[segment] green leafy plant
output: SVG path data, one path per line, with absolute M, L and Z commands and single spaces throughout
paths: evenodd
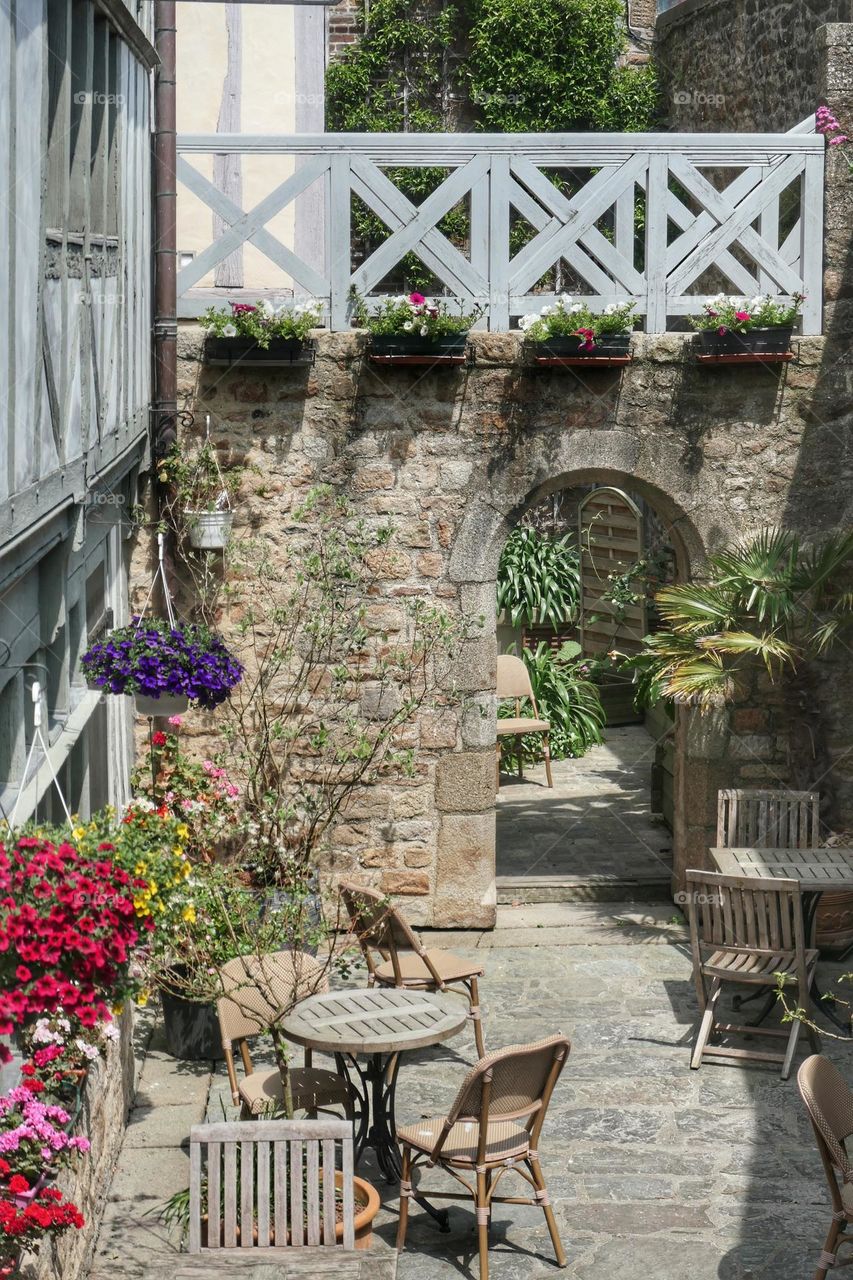
M 185 440 L 176 444 L 158 462 L 157 470 L 159 483 L 172 486 L 173 494 L 169 505 L 174 511 L 177 519 L 182 511 L 203 512 L 228 509 L 240 483 L 241 469 L 221 465 L 215 445 L 206 439 L 197 449 L 187 448 Z
M 466 314 L 452 314 L 446 302 L 430 303 L 421 293 L 412 292 L 409 294 L 391 298 L 370 309 L 358 297 L 354 318 L 357 324 L 367 328 L 372 335 L 386 335 L 417 336 L 431 340 L 451 335 L 466 333 L 482 311 L 480 307 L 472 313 Z
M 304 341 L 312 329 L 317 328 L 322 323 L 322 303 L 313 299 L 307 303 L 283 304 L 277 307 L 267 299 L 254 305 L 242 303 L 231 303 L 228 308 L 208 308 L 201 316 L 199 322 L 208 335 L 215 337 L 235 337 L 252 338 L 261 348 L 268 348 L 272 339 L 292 339 Z
M 728 332 L 745 333 L 759 328 L 793 326 L 800 313 L 804 295 L 794 294 L 790 303 L 781 302 L 768 295 L 748 299 L 720 294 L 705 304 L 702 314 L 690 318 L 690 323 L 696 330 L 714 330 L 721 336 Z
M 559 336 L 584 336 L 591 350 L 595 345 L 595 339 L 604 335 L 630 332 L 634 325 L 634 318 L 631 314 L 636 304 L 630 301 L 610 304 L 599 314 L 592 312 L 586 304 L 574 301 L 570 295 L 562 294 L 554 304 L 545 305 L 538 314 L 533 313 L 523 316 L 519 322 L 519 327 L 529 342 L 541 342 Z
M 748 670 L 759 661 L 773 681 L 796 671 L 810 658 L 827 652 L 853 621 L 853 593 L 846 584 L 853 552 L 853 533 L 832 535 L 811 546 L 803 546 L 797 534 L 775 527 L 743 541 L 731 549 L 708 558 L 706 581 L 663 588 L 656 598 L 664 627 L 644 640 L 643 651 L 627 660 L 622 666 L 637 671 L 641 697 L 651 703 L 663 696 L 705 710 L 730 702 L 743 687 Z
M 518 526 L 508 537 L 500 559 L 497 580 L 497 610 L 507 610 L 513 627 L 549 623 L 556 629 L 577 618 L 580 601 L 580 562 L 578 552 L 569 533 L 557 539 L 541 534 L 532 526 Z
M 597 687 L 581 675 L 579 659 L 580 647 L 576 642 L 567 641 L 556 654 L 545 642 L 540 642 L 535 650 L 524 648 L 521 655 L 528 670 L 540 715 L 551 724 L 549 739 L 552 757 L 556 759 L 583 756 L 590 747 L 603 741 L 602 733 L 605 717 Z M 542 739 L 538 733 L 523 737 L 522 747 L 526 759 L 537 760 L 542 757 Z M 498 714 L 502 717 L 512 717 L 515 713 L 514 704 L 500 703 Z M 513 744 L 507 743 L 508 753 Z

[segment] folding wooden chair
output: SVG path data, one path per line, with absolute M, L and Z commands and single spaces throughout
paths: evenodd
M 845 1142 L 853 1133 L 853 1095 L 835 1065 L 821 1055 L 813 1055 L 804 1062 L 798 1072 L 798 1087 L 807 1108 L 826 1176 L 833 1208 L 833 1217 L 820 1257 L 814 1280 L 824 1280 L 828 1269 L 853 1264 L 853 1254 L 842 1260 L 838 1258 L 839 1249 L 853 1244 L 853 1234 L 846 1234 L 847 1224 L 853 1220 L 853 1166 L 848 1159 Z
M 254 955 L 235 958 L 222 967 L 220 974 L 223 995 L 216 1003 L 228 1076 L 234 1105 L 240 1105 L 242 1118 L 262 1116 L 282 1110 L 284 1103 L 284 1087 L 279 1069 L 255 1071 L 247 1041 L 270 1029 L 283 1010 L 288 1012 L 298 1000 L 329 989 L 325 972 L 313 957 L 301 952 L 279 952 L 261 956 Z M 312 1114 L 329 1105 L 342 1105 L 347 1116 L 352 1117 L 352 1096 L 348 1083 L 335 1072 L 313 1068 L 310 1050 L 305 1049 L 303 1067 L 290 1068 L 288 1072 L 294 1107 Z M 245 1075 L 238 1080 L 234 1057 L 234 1048 L 239 1051 Z
M 350 884 L 341 884 L 340 892 L 368 968 L 368 984 L 431 991 L 444 991 L 462 985 L 467 995 L 479 1058 L 485 1053 L 478 985 L 478 980 L 485 973 L 482 965 L 438 948 L 427 949 L 401 913 L 375 890 Z
M 695 986 L 702 1016 L 690 1065 L 695 1070 L 706 1057 L 747 1059 L 782 1063 L 782 1079 L 788 1079 L 802 1024 L 795 1018 L 789 1028 L 769 1028 L 758 1025 L 718 1022 L 715 1011 L 725 982 L 775 988 L 779 972 L 796 988 L 796 1001 L 809 1017 L 810 997 L 819 951 L 805 948 L 800 888 L 796 880 L 738 877 L 688 870 L 685 878 Z M 786 1038 L 785 1054 L 709 1044 L 712 1036 L 740 1034 Z M 821 1048 L 817 1034 L 807 1025 L 806 1029 L 814 1049 Z
M 397 1248 L 403 1250 L 407 1230 L 409 1201 L 415 1193 L 411 1178 L 418 1165 L 438 1166 L 450 1173 L 465 1191 L 449 1192 L 418 1187 L 417 1194 L 427 1199 L 474 1199 L 478 1231 L 480 1280 L 488 1280 L 488 1229 L 492 1206 L 496 1203 L 537 1205 L 543 1209 L 559 1267 L 567 1264 L 539 1161 L 539 1139 L 551 1095 L 572 1047 L 563 1035 L 556 1035 L 524 1046 L 512 1046 L 488 1055 L 469 1071 L 447 1116 L 431 1117 L 398 1129 L 397 1138 L 402 1146 L 401 1196 Z M 505 1173 L 512 1171 L 520 1175 L 533 1189 L 532 1197 L 498 1196 L 494 1194 Z
M 553 787 L 549 741 L 550 723 L 540 718 L 527 667 L 523 660 L 513 655 L 505 654 L 497 656 L 497 674 L 496 681 L 498 702 L 515 698 L 515 718 L 497 718 L 496 765 L 496 784 L 499 789 L 502 740 L 507 737 L 514 737 L 518 777 L 523 779 L 523 764 L 522 737 L 528 733 L 541 733 L 548 787 Z M 533 718 L 521 715 L 522 703 L 529 700 L 533 710 Z

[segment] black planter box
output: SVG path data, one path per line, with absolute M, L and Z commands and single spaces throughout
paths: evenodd
M 262 347 L 253 338 L 239 337 L 209 337 L 205 339 L 204 356 L 205 362 L 211 364 L 230 365 L 234 364 L 272 366 L 304 365 L 313 363 L 314 353 L 313 343 L 297 339 L 272 338 L 268 347 Z
M 189 1061 L 218 1061 L 224 1058 L 221 1035 L 216 1009 L 213 1004 L 195 1003 L 163 990 L 161 996 L 166 1052 L 177 1059 Z
M 407 333 L 400 335 L 372 335 L 370 339 L 369 353 L 371 357 L 420 357 L 436 359 L 451 358 L 458 362 L 465 359 L 468 339 L 468 333 L 451 334 L 437 339 L 427 339 L 418 334 Z
M 721 335 L 715 330 L 704 329 L 699 331 L 701 355 L 775 355 L 788 353 L 794 326 L 774 326 L 749 331 L 742 334 L 730 330 Z
M 631 334 L 626 332 L 602 335 L 595 339 L 591 350 L 586 349 L 586 338 L 574 335 L 553 337 L 544 341 L 531 344 L 534 354 L 538 357 L 563 358 L 607 358 L 628 356 Z

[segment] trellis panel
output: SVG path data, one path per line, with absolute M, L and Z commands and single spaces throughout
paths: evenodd
M 639 561 L 643 554 L 643 525 L 641 511 L 626 493 L 612 487 L 601 487 L 592 491 L 581 503 L 579 509 L 579 534 L 581 577 L 581 643 L 584 654 L 588 656 L 605 653 L 615 648 L 627 654 L 638 652 L 647 629 L 645 601 L 629 605 L 619 611 L 605 596 L 609 588 L 611 574 L 622 575 Z

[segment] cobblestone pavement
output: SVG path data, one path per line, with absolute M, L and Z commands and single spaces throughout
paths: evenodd
M 668 828 L 649 817 L 649 784 L 655 744 L 642 725 L 606 729 L 606 743 L 593 748 L 582 759 L 557 761 L 553 765 L 554 788 L 547 788 L 544 765 L 527 766 L 524 780 L 502 773 L 497 813 L 497 871 L 500 878 L 578 877 L 586 881 L 595 876 L 611 876 L 623 881 L 668 883 L 672 866 L 671 839 Z
M 487 1048 L 531 1040 L 559 1029 L 571 1036 L 572 1052 L 552 1102 L 539 1148 L 569 1263 L 564 1275 L 583 1280 L 807 1280 L 812 1274 L 830 1216 L 822 1171 L 793 1077 L 784 1084 L 772 1067 L 709 1064 L 692 1073 L 687 1065 L 696 1010 L 686 938 L 670 904 L 556 903 L 537 907 L 500 908 L 498 928 L 492 934 L 441 936 L 442 944 L 481 954 L 487 971 L 483 984 Z M 140 1097 L 118 1169 L 93 1277 L 153 1277 L 173 1247 L 166 1232 L 147 1212 L 188 1181 L 185 1134 L 206 1109 L 210 1119 L 235 1115 L 222 1066 L 213 1073 L 154 1054 L 145 1060 Z M 450 1232 L 443 1235 L 421 1209 L 413 1207 L 406 1251 L 399 1258 L 398 1280 L 455 1280 L 477 1276 L 475 1216 L 465 1204 L 450 1207 Z M 473 1037 L 466 1028 L 453 1042 L 407 1055 L 399 1078 L 398 1122 L 444 1112 L 474 1055 Z M 536 1280 L 557 1274 L 543 1215 L 532 1206 L 496 1206 L 491 1239 L 491 1280 Z M 397 1189 L 384 1183 L 369 1158 L 360 1171 L 377 1185 L 384 1204 L 376 1225 L 381 1238 L 393 1245 L 397 1219 Z M 825 1038 L 824 1049 L 852 1079 L 851 1046 Z M 822 965 L 825 987 L 843 967 Z M 427 1172 L 432 1185 L 450 1178 L 436 1170 Z

